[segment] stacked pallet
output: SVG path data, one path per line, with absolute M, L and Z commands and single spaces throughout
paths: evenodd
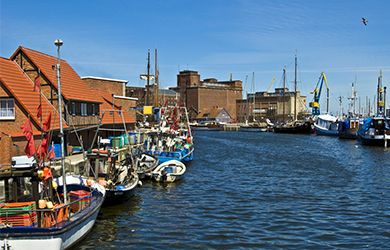
M 0 223 L 6 226 L 11 227 L 19 227 L 26 228 L 37 227 L 36 203 L 33 201 L 31 202 L 26 202 L 4 203 L 0 204 Z
M 77 212 L 91 202 L 91 197 L 92 197 L 90 192 L 83 190 L 79 190 L 75 191 L 71 191 L 70 194 L 70 199 L 72 203 L 71 205 L 71 209 L 73 213 Z

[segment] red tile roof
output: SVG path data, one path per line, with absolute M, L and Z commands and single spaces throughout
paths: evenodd
M 61 92 L 65 99 L 71 99 L 87 101 L 96 102 L 96 98 L 91 92 L 89 87 L 80 77 L 66 61 L 61 59 L 60 62 L 61 84 Z M 53 56 L 48 55 L 37 51 L 20 46 L 14 53 L 11 57 L 13 60 L 20 51 L 21 51 L 31 60 L 34 65 L 40 69 L 42 74 L 57 88 L 57 75 L 55 70 L 51 67 L 58 64 L 58 58 Z
M 91 90 L 95 93 L 95 96 L 100 96 L 102 102 L 103 102 L 100 106 L 100 118 L 103 114 L 103 110 L 111 110 L 113 109 L 112 96 L 109 92 L 95 90 Z M 103 117 L 102 124 L 112 124 L 114 119 L 115 120 L 115 124 L 123 124 L 122 118 L 119 116 L 119 112 L 114 112 L 114 117 L 109 113 L 111 112 L 105 112 Z M 135 123 L 134 119 L 124 110 L 123 114 L 124 122 L 127 123 Z M 119 108 L 116 104 L 115 106 L 115 110 L 118 110 Z
M 0 80 L 4 85 L 5 87 L 20 104 L 23 108 L 23 109 L 27 111 L 31 118 L 36 124 L 40 125 L 40 119 L 37 118 L 37 108 L 40 102 L 39 93 L 33 91 L 33 83 L 17 64 L 13 61 L 2 57 L 0 57 Z M 49 113 L 52 113 L 51 122 L 51 129 L 59 129 L 59 114 L 54 115 L 55 112 L 54 109 L 42 94 L 41 103 L 42 101 L 42 119 L 44 123 Z M 67 128 L 67 126 L 63 121 L 63 126 Z M 55 123 L 53 127 L 53 119 Z

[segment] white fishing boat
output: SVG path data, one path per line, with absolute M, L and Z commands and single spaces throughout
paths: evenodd
M 150 177 L 153 170 L 158 166 L 159 162 L 158 158 L 145 152 L 141 152 L 140 154 L 136 155 L 135 160 L 135 164 L 137 167 L 136 171 L 139 178 L 140 179 L 147 178 L 145 177 Z
M 338 126 L 338 119 L 335 117 L 327 114 L 325 115 L 320 115 L 318 116 L 316 121 L 314 124 L 315 133 L 318 135 L 337 136 L 339 135 Z
M 70 199 L 64 199 L 64 186 L 62 176 L 55 177 L 52 182 L 50 178 L 40 177 L 39 170 L 33 164 L 29 167 L 19 168 L 13 168 L 12 171 L 2 171 L 0 174 L 0 179 L 4 184 L 6 191 L 5 203 L 0 204 L 0 222 L 2 226 L 0 229 L 0 238 L 3 249 L 11 250 L 18 249 L 28 249 L 32 250 L 39 249 L 68 249 L 85 237 L 91 231 L 104 200 L 105 196 L 105 190 L 95 182 L 85 177 L 74 175 L 68 175 L 65 179 L 66 186 L 65 190 Z M 20 188 L 25 187 L 21 190 L 14 190 L 14 185 L 8 183 L 23 183 Z
M 170 160 L 159 165 L 152 173 L 152 177 L 155 181 L 160 182 L 170 183 L 175 181 L 180 180 L 186 171 L 186 167 L 182 162 L 175 160 Z

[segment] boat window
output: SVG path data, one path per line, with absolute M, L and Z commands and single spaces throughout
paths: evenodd
M 14 99 L 12 98 L 3 98 L 1 99 L 0 100 L 0 119 L 15 119 L 15 108 Z

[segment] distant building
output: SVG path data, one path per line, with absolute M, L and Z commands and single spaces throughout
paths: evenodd
M 229 123 L 233 120 L 232 119 L 228 112 L 223 108 L 214 108 L 208 109 L 210 108 L 204 108 L 201 113 L 199 113 L 197 117 L 196 116 L 195 121 L 200 122 L 213 121 L 220 122 Z
M 267 118 L 273 121 L 283 122 L 283 115 L 285 121 L 290 121 L 294 120 L 295 98 L 295 93 L 289 91 L 287 87 L 283 98 L 283 88 L 276 88 L 274 93 L 263 92 L 259 92 L 248 94 L 248 98 L 239 100 L 236 101 L 237 118 L 239 122 L 245 122 L 245 120 L 251 121 L 255 120 L 260 121 Z M 297 93 L 296 112 L 298 120 L 303 120 L 312 114 L 306 111 L 306 96 L 301 96 L 299 90 Z M 284 107 L 284 116 L 283 113 L 283 105 Z
M 236 119 L 236 99 L 242 99 L 242 81 L 239 80 L 219 81 L 213 78 L 202 81 L 200 80 L 200 76 L 197 71 L 192 71 L 186 70 L 180 72 L 177 76 L 177 87 L 169 88 L 180 94 L 180 103 L 184 102 L 189 112 L 190 119 L 194 119 L 204 108 L 223 108 Z

